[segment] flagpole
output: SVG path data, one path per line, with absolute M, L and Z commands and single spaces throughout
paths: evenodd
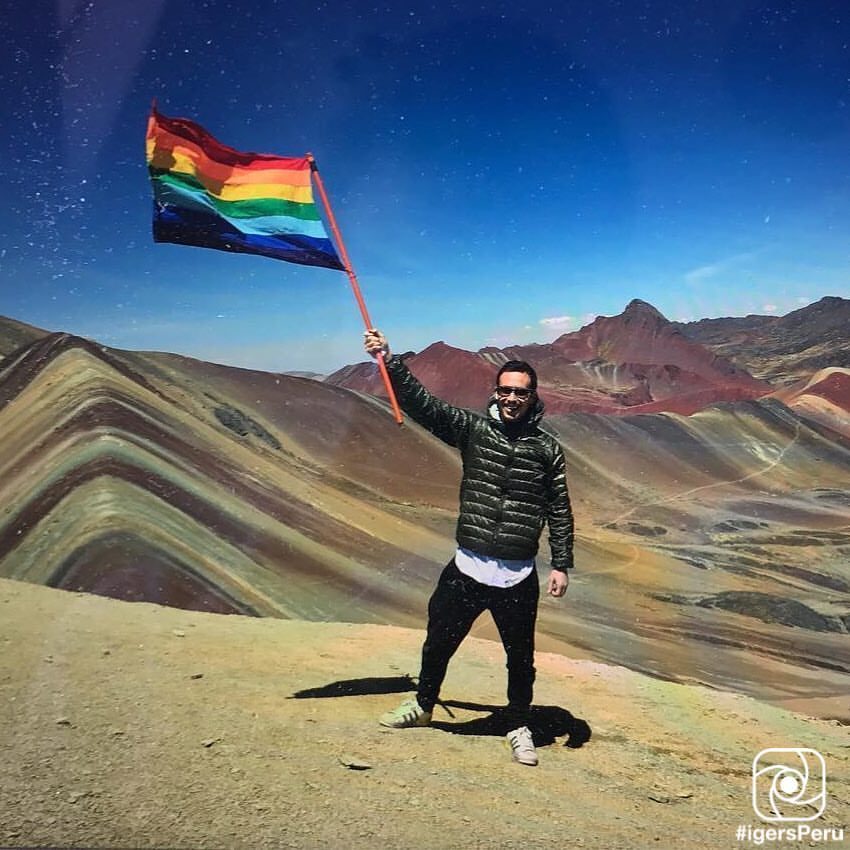
M 340 232 L 313 155 L 308 152 L 307 157 L 333 234 L 335 238 L 343 264 L 367 330 L 371 330 L 373 326 L 356 276 L 353 270 Z M 379 351 L 375 356 L 389 399 L 397 424 L 402 424 L 403 418 L 387 371 L 383 353 Z

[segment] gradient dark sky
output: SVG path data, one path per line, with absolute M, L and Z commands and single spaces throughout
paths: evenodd
M 549 340 L 599 314 L 616 314 L 635 296 L 651 302 L 672 319 L 789 311 L 827 294 L 850 297 L 850 19 L 842 3 L 649 2 L 430 4 L 64 1 L 28 4 L 29 14 L 3 20 L 2 169 L 8 197 L 0 212 L 0 313 L 51 329 L 69 330 L 117 347 L 176 351 L 218 361 L 269 369 L 330 369 L 360 358 L 361 321 L 342 273 L 152 242 L 142 135 L 152 96 L 165 114 L 190 116 L 233 147 L 290 155 L 315 152 L 375 321 L 399 348 L 418 348 L 438 338 L 465 347 Z

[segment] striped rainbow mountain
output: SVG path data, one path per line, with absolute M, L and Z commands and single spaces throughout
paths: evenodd
M 846 656 L 850 611 L 850 300 L 827 298 L 785 317 L 750 317 L 674 325 L 642 301 L 545 346 L 466 352 L 438 343 L 409 359 L 413 369 L 433 390 L 458 403 L 481 408 L 499 361 L 521 355 L 539 364 L 549 423 L 564 444 L 577 523 L 577 569 L 566 601 L 542 600 L 539 648 L 623 665 L 661 678 L 741 691 L 819 716 L 850 719 L 850 666 Z M 426 598 L 451 550 L 460 464 L 455 454 L 413 423 L 399 429 L 374 391 L 371 363 L 347 367 L 324 381 L 231 368 L 168 354 L 119 351 L 64 333 L 52 333 L 9 320 L 0 324 L 0 577 L 122 598 L 225 613 L 331 621 L 389 623 L 422 628 Z M 475 626 L 478 636 L 495 637 L 488 621 Z

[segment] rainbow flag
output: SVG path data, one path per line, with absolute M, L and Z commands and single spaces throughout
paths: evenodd
M 234 252 L 258 254 L 295 263 L 339 269 L 344 267 L 325 229 L 313 199 L 310 161 L 306 158 L 286 158 L 263 154 L 239 152 L 220 143 L 199 125 L 187 119 L 166 117 L 153 108 L 147 126 L 146 155 L 154 196 L 153 236 L 155 241 L 192 245 Z

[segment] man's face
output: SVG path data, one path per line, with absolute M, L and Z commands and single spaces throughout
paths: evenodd
M 496 389 L 497 397 L 497 404 L 502 421 L 507 423 L 519 421 L 524 417 L 534 403 L 535 397 L 534 391 L 530 389 L 531 376 L 523 372 L 505 372 L 499 377 Z

